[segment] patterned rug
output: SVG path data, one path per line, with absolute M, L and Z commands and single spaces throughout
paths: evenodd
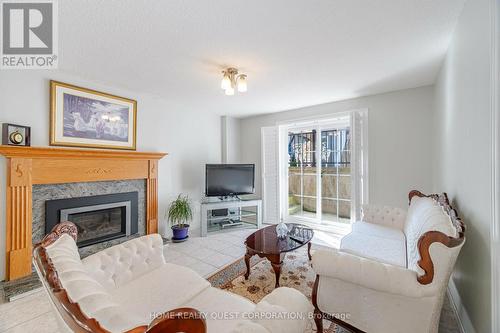
M 208 279 L 212 286 L 220 288 L 245 297 L 256 303 L 275 289 L 275 275 L 270 263 L 267 259 L 263 259 L 255 255 L 251 260 L 251 267 L 249 279 L 245 280 L 243 275 L 246 271 L 246 267 L 243 258 L 240 259 L 212 275 Z M 312 289 L 316 275 L 311 266 L 307 256 L 307 248 L 303 247 L 286 255 L 282 267 L 280 281 L 280 286 L 289 287 L 299 290 L 311 300 Z M 348 332 L 337 326 L 327 321 L 324 322 L 324 333 L 341 333 Z M 316 326 L 312 321 L 307 333 L 316 332 Z

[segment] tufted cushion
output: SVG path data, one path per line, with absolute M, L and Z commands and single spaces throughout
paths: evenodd
M 156 234 L 152 234 L 133 239 L 101 251 L 82 260 L 83 264 L 88 272 L 108 290 L 111 290 L 126 284 L 136 278 L 159 267 L 165 263 L 163 255 L 163 242 L 160 235 Z
M 380 225 L 401 230 L 402 230 L 406 219 L 406 211 L 400 208 L 391 207 L 387 206 L 367 205 L 362 205 L 362 221 Z
M 355 255 L 393 265 L 402 267 L 406 267 L 406 247 L 405 236 L 402 231 L 395 229 L 375 224 L 363 222 L 355 222 L 351 233 L 342 238 L 340 248 L 342 252 L 346 252 Z
M 121 332 L 135 327 L 138 319 L 135 315 L 126 315 L 119 304 L 115 302 L 105 288 L 88 273 L 81 261 L 76 244 L 72 238 L 68 235 L 64 234 L 55 242 L 46 248 L 48 256 L 52 261 L 57 272 L 62 285 L 71 301 L 78 303 L 83 313 L 90 318 L 94 318 L 101 323 L 104 327 L 113 332 Z
M 439 231 L 451 237 L 457 237 L 457 232 L 450 219 L 441 206 L 434 199 L 423 197 L 415 197 L 412 198 L 407 215 L 407 217 L 404 228 L 404 232 L 406 236 L 406 241 L 408 268 L 414 270 L 420 275 L 424 274 L 424 272 L 418 265 L 418 260 L 420 259 L 420 255 L 418 251 L 418 242 L 420 237 L 428 231 Z

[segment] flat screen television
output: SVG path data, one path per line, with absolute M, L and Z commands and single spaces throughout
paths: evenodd
M 205 194 L 209 197 L 219 197 L 234 196 L 246 194 L 253 194 L 255 191 L 255 186 L 254 182 L 255 178 L 255 164 L 206 164 L 206 179 Z

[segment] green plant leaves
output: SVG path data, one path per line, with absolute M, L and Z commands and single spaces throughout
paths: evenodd
M 168 210 L 168 220 L 174 225 L 186 224 L 186 222 L 192 219 L 192 209 L 190 200 L 188 196 L 186 195 L 179 194 L 176 200 L 171 203 Z

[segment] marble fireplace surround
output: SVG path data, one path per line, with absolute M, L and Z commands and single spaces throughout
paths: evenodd
M 145 209 L 144 228 L 146 234 L 158 232 L 158 160 L 165 156 L 165 153 L 109 150 L 93 150 L 35 147 L 0 146 L 0 154 L 6 157 L 7 161 L 6 222 L 7 226 L 6 235 L 6 279 L 11 280 L 27 276 L 32 272 L 31 263 L 32 237 L 37 238 L 33 231 L 33 191 L 38 192 L 38 185 L 82 183 L 89 183 L 131 180 L 141 180 L 145 185 L 144 193 Z
M 127 180 L 73 183 L 55 184 L 45 184 L 33 185 L 32 190 L 32 243 L 35 244 L 41 241 L 46 233 L 45 208 L 45 204 L 47 200 L 62 199 L 84 197 L 99 195 L 133 192 L 138 192 L 138 203 L 137 207 L 138 223 L 137 233 L 132 235 L 102 242 L 79 248 L 80 256 L 85 257 L 111 246 L 142 235 L 146 233 L 145 219 L 146 215 L 146 182 L 142 179 L 137 180 Z

